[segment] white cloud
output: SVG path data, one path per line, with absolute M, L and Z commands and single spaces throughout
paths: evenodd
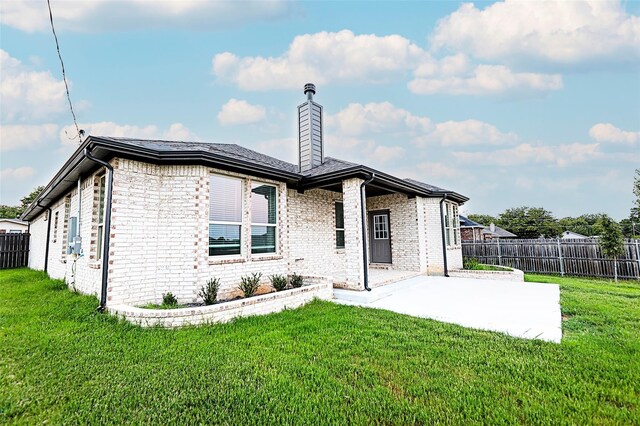
M 0 170 L 0 177 L 2 180 L 19 181 L 31 177 L 35 174 L 35 168 L 28 166 L 23 167 L 13 168 L 8 168 Z
M 372 158 L 373 158 L 380 164 L 386 164 L 390 162 L 395 161 L 404 157 L 405 151 L 404 147 L 396 146 L 383 146 L 381 145 L 376 147 L 372 154 Z
M 266 108 L 260 105 L 253 105 L 245 101 L 232 98 L 225 104 L 223 106 L 217 117 L 221 125 L 233 125 L 257 123 L 265 119 L 266 115 Z
M 458 168 L 448 166 L 443 163 L 439 162 L 422 162 L 417 165 L 417 169 L 421 171 L 427 178 L 434 179 L 448 179 L 461 177 L 463 175 L 462 171 Z
M 17 59 L 10 56 L 8 52 L 0 49 L 0 98 L 2 102 L 0 117 L 5 122 L 26 121 L 47 118 L 54 114 L 62 112 L 66 107 L 64 81 L 55 79 L 50 71 L 30 71 Z
M 425 51 L 407 39 L 398 35 L 378 36 L 374 34 L 356 35 L 347 29 L 337 32 L 321 32 L 296 36 L 285 53 L 277 57 L 239 57 L 229 52 L 217 54 L 213 59 L 213 72 L 219 79 L 232 82 L 244 90 L 262 90 L 302 88 L 304 84 L 311 81 L 317 84 L 326 84 L 330 82 L 345 82 L 350 81 L 376 83 L 387 81 L 392 74 L 400 74 L 413 69 L 426 59 L 427 55 Z
M 181 123 L 174 123 L 170 125 L 168 130 L 163 134 L 163 138 L 168 140 L 189 141 L 199 141 L 200 139 L 185 126 Z
M 599 150 L 599 144 L 585 144 L 577 143 L 552 146 L 544 145 L 532 145 L 528 143 L 524 143 L 512 148 L 503 149 L 487 152 L 453 152 L 451 155 L 462 163 L 505 166 L 519 166 L 534 163 L 534 164 L 545 163 L 562 167 L 585 162 L 603 156 Z
M 495 145 L 511 143 L 517 141 L 518 137 L 515 133 L 503 133 L 499 129 L 492 125 L 478 120 L 471 119 L 463 121 L 449 121 L 437 124 L 433 130 L 426 135 L 416 138 L 415 142 L 419 146 L 426 146 L 427 144 L 438 143 L 445 146 L 466 145 Z
M 506 93 L 533 93 L 543 91 L 558 90 L 563 87 L 562 77 L 558 74 L 546 74 L 523 72 L 515 72 L 503 65 L 478 65 L 472 73 L 461 76 L 455 75 L 444 75 L 430 78 L 418 77 L 408 83 L 408 88 L 412 93 L 426 95 L 441 93 L 453 95 L 498 95 Z M 422 68 L 416 71 L 416 75 L 424 75 L 434 71 Z M 463 67 L 451 70 L 457 72 Z
M 609 123 L 598 123 L 589 129 L 589 135 L 595 140 L 599 142 L 605 142 L 629 144 L 630 145 L 634 144 L 638 141 L 640 141 L 640 132 L 628 131 L 622 130 Z
M 122 125 L 112 122 L 98 122 L 96 123 L 85 123 L 78 126 L 85 131 L 85 135 L 115 137 L 126 137 L 148 139 L 161 138 L 171 140 L 189 140 L 196 141 L 199 139 L 182 124 L 178 123 L 171 124 L 167 130 L 162 131 L 155 125 L 140 126 L 134 125 Z M 69 135 L 75 135 L 75 126 L 69 125 L 60 130 L 59 135 L 61 142 L 65 145 L 78 145 L 78 139 L 70 138 Z
M 62 0 L 51 3 L 52 11 L 57 29 L 87 32 L 170 28 L 193 30 L 215 30 L 239 26 L 257 21 L 281 19 L 291 14 L 293 8 L 290 2 L 281 0 L 263 1 L 245 1 L 239 2 L 227 1 L 177 0 L 122 0 L 118 1 L 106 0 L 76 1 Z M 28 32 L 50 31 L 48 11 L 42 2 L 30 0 L 10 0 L 2 3 L 1 23 Z
M 31 149 L 39 146 L 47 142 L 55 141 L 58 128 L 58 126 L 54 124 L 44 124 L 40 125 L 0 125 L 0 152 L 11 151 L 9 150 Z
M 326 117 L 326 124 L 342 135 L 353 136 L 375 133 L 424 132 L 430 128 L 430 120 L 426 117 L 415 116 L 408 111 L 397 107 L 388 102 L 383 102 L 379 103 L 369 103 L 365 104 L 353 103 L 337 113 Z
M 496 60 L 508 62 L 536 61 L 559 64 L 574 64 L 596 60 L 607 61 L 633 61 L 640 57 L 640 17 L 626 13 L 618 1 L 589 0 L 585 1 L 546 1 L 509 0 L 495 3 L 481 10 L 470 3 L 462 4 L 457 11 L 440 20 L 430 38 L 433 49 L 447 48 L 467 53 L 484 60 Z

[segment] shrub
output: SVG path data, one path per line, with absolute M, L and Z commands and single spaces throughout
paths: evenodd
M 177 298 L 171 292 L 167 292 L 169 293 L 163 294 L 163 300 L 162 304 L 166 306 L 176 306 L 178 303 Z
M 207 283 L 206 288 L 204 285 L 201 289 L 198 295 L 203 299 L 205 305 L 214 305 L 217 301 L 217 295 L 220 285 L 219 278 L 211 278 Z
M 475 270 L 479 269 L 479 264 L 478 259 L 474 258 L 469 258 L 464 260 L 463 265 L 463 269 L 471 270 Z
M 246 298 L 250 297 L 254 295 L 259 287 L 261 278 L 263 273 L 254 273 L 249 276 L 245 276 L 241 277 L 241 281 L 238 287 L 243 293 Z
M 285 276 L 276 274 L 270 277 L 271 283 L 275 290 L 277 291 L 281 291 L 285 289 L 287 285 L 288 284 L 287 279 Z
M 294 272 L 291 276 L 290 280 L 292 287 L 297 288 L 298 288 L 302 287 L 303 283 L 303 277 L 295 273 Z

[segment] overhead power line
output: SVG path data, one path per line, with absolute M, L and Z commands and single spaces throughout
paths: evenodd
M 70 110 L 76 130 L 80 142 L 82 142 L 82 135 L 84 132 L 79 129 L 77 122 L 75 113 L 73 109 L 72 102 L 70 96 L 69 88 L 66 76 L 65 68 L 63 60 L 61 54 L 58 40 L 54 25 L 51 7 L 50 0 L 47 0 L 48 7 L 51 26 L 53 34 L 55 41 L 57 53 L 61 64 L 63 80 L 65 85 L 66 90 L 66 94 Z

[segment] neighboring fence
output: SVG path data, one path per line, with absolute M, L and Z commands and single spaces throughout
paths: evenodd
M 519 269 L 526 272 L 549 273 L 564 275 L 585 276 L 614 278 L 614 261 L 604 257 L 596 239 L 531 239 L 525 240 L 503 239 L 480 242 L 462 242 L 462 251 L 464 259 L 475 258 L 481 263 L 507 266 Z M 640 279 L 640 249 L 638 240 L 626 240 L 624 254 L 617 261 L 618 278 Z
M 0 234 L 0 269 L 5 269 L 23 267 L 28 266 L 29 242 L 30 234 L 26 233 L 6 233 L 4 234 Z

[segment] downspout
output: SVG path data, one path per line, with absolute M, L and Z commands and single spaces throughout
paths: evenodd
M 45 249 L 44 270 L 46 274 L 48 271 L 48 260 L 50 244 L 51 221 L 52 211 L 50 207 L 46 207 L 40 204 L 41 200 L 37 200 L 36 204 L 40 207 L 47 209 L 47 220 L 48 224 L 47 229 L 47 233 Z
M 111 223 L 111 207 L 112 199 L 113 177 L 113 168 L 109 163 L 92 156 L 88 147 L 84 151 L 85 157 L 103 166 L 109 171 L 108 175 L 106 193 L 105 206 L 104 229 L 105 229 L 102 259 L 102 283 L 101 288 L 100 303 L 97 309 L 100 312 L 104 312 L 106 307 L 108 276 L 109 260 Z
M 367 180 L 362 183 L 360 187 L 361 205 L 362 234 L 363 251 L 364 283 L 364 288 L 368 291 L 372 291 L 368 284 L 368 267 L 367 244 L 366 214 L 366 203 L 365 186 L 372 182 L 375 177 L 375 173 L 371 173 L 371 177 Z
M 439 203 L 440 209 L 441 228 L 442 244 L 443 255 L 444 273 L 445 278 L 450 276 L 448 274 L 447 255 L 446 245 L 445 228 L 443 209 L 443 204 L 447 198 L 447 194 L 445 193 L 442 199 Z

